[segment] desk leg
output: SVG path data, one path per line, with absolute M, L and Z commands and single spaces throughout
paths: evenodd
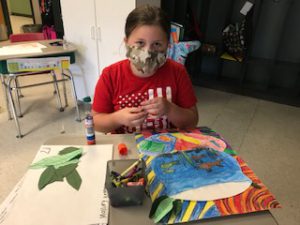
M 63 82 L 62 86 L 63 84 L 63 91 L 65 103 L 65 107 L 68 107 L 68 100 L 66 91 L 66 87 L 65 74 L 64 75 L 63 71 L 61 71 L 62 75 Z
M 9 74 L 9 77 L 13 79 L 14 83 L 14 88 L 13 88 L 15 92 L 13 93 L 15 93 L 15 97 L 17 104 L 17 108 L 15 108 L 16 112 L 18 116 L 19 117 L 23 117 L 22 112 L 20 100 L 20 93 L 21 93 L 20 91 L 18 79 L 18 75 L 13 74 Z M 12 88 L 11 85 L 9 85 L 9 89 L 11 92 Z
M 12 118 L 12 114 L 10 110 L 8 96 L 8 90 L 7 86 L 5 82 L 5 76 L 7 75 L 1 74 L 0 74 L 2 86 L 3 91 L 5 95 L 6 108 L 7 108 L 8 115 L 8 119 L 11 120 Z
M 11 108 L 11 112 L 12 112 L 16 127 L 18 134 L 16 137 L 18 138 L 22 138 L 24 136 L 21 133 L 20 127 L 17 114 L 16 115 L 16 110 L 12 95 L 11 88 L 10 86 L 12 81 L 11 77 L 9 77 L 8 80 L 7 87 L 8 99 L 11 107 L 9 108 Z
M 77 116 L 76 121 L 81 122 L 80 112 L 79 109 L 77 100 L 77 96 L 76 92 L 75 85 L 72 73 L 70 73 L 72 72 L 68 69 L 65 70 L 68 71 L 70 78 L 72 90 L 72 94 L 74 101 L 76 109 Z
M 61 112 L 64 111 L 64 107 L 63 109 L 61 100 L 60 93 L 58 86 L 58 84 L 56 76 L 55 71 L 52 70 L 51 73 L 53 79 L 55 91 L 56 91 L 56 97 L 59 111 Z

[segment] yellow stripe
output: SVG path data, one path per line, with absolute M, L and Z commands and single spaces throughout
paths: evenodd
M 177 133 L 173 133 L 175 134 L 171 134 L 177 138 L 179 138 L 191 143 L 198 144 L 202 143 L 201 142 L 201 140 L 191 137 L 187 136 L 183 134 Z
M 145 164 L 146 162 L 146 166 L 148 166 L 154 158 L 154 156 L 149 156 L 146 161 Z
M 155 174 L 153 170 L 150 170 L 152 171 L 148 173 L 147 177 L 148 185 L 150 185 L 154 179 Z
M 204 218 L 204 216 L 209 209 L 213 206 L 214 206 L 214 202 L 212 201 L 207 201 L 207 202 L 204 207 L 198 218 L 199 219 Z
M 142 134 L 137 134 L 139 135 L 135 135 L 135 138 L 136 140 L 143 136 Z
M 182 218 L 181 222 L 188 222 L 190 219 L 190 217 L 195 207 L 197 202 L 195 201 L 190 201 L 190 202 L 187 208 L 186 209 L 186 210 Z
M 175 222 L 175 220 L 177 216 L 178 215 L 173 212 L 175 211 L 173 211 L 167 223 L 168 224 L 174 224 Z
M 63 69 L 68 69 L 70 66 L 70 61 L 68 60 L 62 60 L 61 65 Z
M 163 185 L 164 184 L 160 183 L 159 184 L 155 190 L 154 191 L 151 197 L 152 201 L 154 201 L 157 197 L 161 191 L 163 187 Z

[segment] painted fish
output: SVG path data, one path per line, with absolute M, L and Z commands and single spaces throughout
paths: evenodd
M 208 170 L 206 171 L 211 171 L 211 168 L 214 166 L 224 167 L 221 165 L 222 160 L 221 159 L 213 162 L 202 163 L 198 165 L 198 168 Z

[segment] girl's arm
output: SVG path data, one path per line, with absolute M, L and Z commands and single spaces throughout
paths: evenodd
M 167 112 L 167 116 L 169 120 L 172 124 L 178 128 L 183 129 L 190 128 L 194 128 L 197 126 L 198 120 L 198 112 L 196 106 L 190 107 L 192 108 L 183 108 L 178 106 L 173 103 L 169 103 L 171 104 L 168 114 Z
M 123 125 L 130 127 L 135 127 L 141 125 L 147 116 L 147 112 L 146 112 L 141 108 L 133 107 L 135 108 L 126 108 L 110 113 L 99 113 L 93 110 L 92 111 L 94 122 L 94 127 L 96 131 L 102 132 L 106 133 L 111 132 L 117 129 Z
M 164 115 L 166 115 L 171 123 L 178 128 L 183 129 L 196 127 L 198 122 L 198 112 L 196 106 L 194 106 L 190 108 L 184 108 L 180 107 L 173 103 L 168 101 L 166 98 L 162 97 L 158 97 L 153 99 L 145 101 L 141 103 L 142 108 L 146 111 L 152 116 L 156 117 L 160 117 Z

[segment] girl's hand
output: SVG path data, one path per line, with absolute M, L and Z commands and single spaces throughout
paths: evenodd
M 166 98 L 160 97 L 156 97 L 156 98 L 141 102 L 141 105 L 144 110 L 153 117 L 156 118 L 158 118 L 164 115 L 167 115 L 170 109 L 171 105 L 171 104 Z
M 132 108 L 125 108 L 120 110 L 115 113 L 119 114 L 117 115 L 119 118 L 120 124 L 130 127 L 135 127 L 141 125 L 146 118 L 147 116 L 147 112 L 140 107 L 134 107 Z

